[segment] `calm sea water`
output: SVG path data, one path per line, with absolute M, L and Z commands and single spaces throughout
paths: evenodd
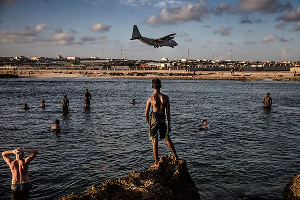
M 144 116 L 146 100 L 153 92 L 151 88 L 151 80 L 93 79 L 1 79 L 0 84 L 0 151 L 18 148 L 35 148 L 40 152 L 30 165 L 30 178 L 33 185 L 29 199 L 54 199 L 73 192 L 83 192 L 92 185 L 100 185 L 108 179 L 127 175 L 132 170 L 138 171 L 146 169 L 154 162 L 151 142 L 148 138 L 148 129 Z M 299 150 L 300 130 L 300 82 L 277 82 L 265 81 L 259 82 L 211 81 L 162 80 L 162 92 L 170 96 L 171 106 L 172 128 L 171 137 L 180 158 L 187 160 L 189 171 L 197 186 L 202 199 L 281 199 L 283 189 L 292 176 L 300 172 L 300 154 Z M 3 159 L 0 163 L 0 198 L 11 199 L 10 185 L 11 177 L 10 171 Z M 92 94 L 91 111 L 83 110 L 83 93 L 87 87 Z M 262 99 L 268 91 L 273 98 L 273 106 L 271 110 L 263 110 Z M 62 114 L 60 102 L 64 94 L 70 99 L 70 112 L 66 115 Z M 57 134 L 50 131 L 50 127 L 56 118 L 60 120 L 62 131 Z M 212 128 L 206 132 L 196 131 L 203 119 L 207 119 Z M 166 144 L 160 140 L 159 145 L 159 156 L 171 153 Z M 46 100 L 46 108 L 42 109 L 38 106 L 42 100 Z M 21 108 L 26 101 L 31 110 L 25 111 Z M 136 105 L 129 104 L 132 98 L 136 99 Z

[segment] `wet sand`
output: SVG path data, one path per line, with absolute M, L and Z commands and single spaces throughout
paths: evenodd
M 300 76 L 294 77 L 294 73 L 287 71 L 276 71 L 260 72 L 254 71 L 240 72 L 236 72 L 233 74 L 227 71 L 205 71 L 189 72 L 182 70 L 65 70 L 67 69 L 61 70 L 56 69 L 54 70 L 31 70 L 27 69 L 27 70 L 18 71 L 17 73 L 19 77 L 38 78 L 117 78 L 140 79 L 150 79 L 154 78 L 167 79 L 173 79 L 196 80 L 228 80 L 251 81 L 267 80 L 288 81 L 300 81 Z M 0 71 L 1 74 L 12 74 L 12 72 L 6 71 Z

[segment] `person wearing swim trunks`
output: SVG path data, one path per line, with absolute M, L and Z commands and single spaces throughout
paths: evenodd
M 90 108 L 90 99 L 92 98 L 90 93 L 89 92 L 87 88 L 84 94 L 84 107 L 88 109 Z
M 270 93 L 266 93 L 268 94 L 264 97 L 263 101 L 265 109 L 266 108 L 271 108 L 272 102 L 272 98 L 270 97 Z
M 158 79 L 153 79 L 152 82 L 152 87 L 154 91 L 154 93 L 149 99 L 148 97 L 145 113 L 146 120 L 149 126 L 149 135 L 153 145 L 153 153 L 155 161 L 155 163 L 150 167 L 156 167 L 159 165 L 158 158 L 158 131 L 160 135 L 159 137 L 160 139 L 164 139 L 174 155 L 177 161 L 178 157 L 176 153 L 174 145 L 171 140 L 169 133 L 171 132 L 170 117 L 170 106 L 169 97 L 160 92 L 161 85 L 161 81 Z M 152 105 L 152 111 L 149 117 L 150 108 Z M 165 119 L 167 116 L 167 125 Z M 165 115 L 166 112 L 166 117 Z
M 12 175 L 11 189 L 14 191 L 19 192 L 19 191 L 23 192 L 27 192 L 31 189 L 31 185 L 29 182 L 28 170 L 29 164 L 35 157 L 37 155 L 38 151 L 34 149 L 23 149 L 17 148 L 19 149 L 5 151 L 1 154 L 6 163 L 9 165 Z M 16 155 L 16 159 L 15 160 L 8 156 L 11 154 L 15 154 Z M 30 153 L 30 155 L 24 159 L 24 153 L 26 152 Z

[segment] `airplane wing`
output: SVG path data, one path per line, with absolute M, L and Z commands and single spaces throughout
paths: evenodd
M 174 38 L 176 34 L 177 33 L 174 33 L 167 35 L 153 40 L 157 41 L 161 41 L 170 40 Z

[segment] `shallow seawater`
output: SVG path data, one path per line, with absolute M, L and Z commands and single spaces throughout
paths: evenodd
M 146 169 L 154 162 L 151 142 L 148 137 L 148 129 L 144 115 L 147 98 L 153 93 L 150 80 L 102 79 L 18 79 L 0 79 L 0 151 L 18 148 L 35 148 L 40 152 L 30 165 L 30 178 L 33 186 L 28 199 L 54 199 L 73 192 L 83 192 L 92 185 L 100 185 L 108 179 L 127 175 L 132 170 L 138 171 Z M 187 161 L 189 171 L 197 186 L 202 199 L 281 199 L 284 186 L 300 169 L 299 141 L 300 137 L 300 82 L 284 82 L 262 81 L 258 82 L 182 80 L 162 80 L 162 92 L 170 96 L 172 129 L 171 136 L 179 156 Z M 3 159 L 0 166 L 0 198 L 11 199 L 10 185 L 11 177 L 10 171 Z M 83 109 L 83 94 L 87 87 L 92 95 L 90 112 Z M 271 110 L 263 110 L 262 101 L 267 92 L 271 93 L 273 105 Z M 62 113 L 60 102 L 65 94 L 70 101 L 70 111 L 67 115 Z M 49 130 L 55 119 L 60 119 L 62 129 L 60 133 L 55 133 Z M 196 131 L 203 119 L 207 119 L 212 128 L 207 131 Z M 159 145 L 159 156 L 171 153 L 166 144 L 160 140 Z M 46 108 L 42 109 L 38 106 L 42 100 L 46 100 Z M 25 111 L 21 108 L 26 102 L 31 109 Z M 129 104 L 132 98 L 136 99 L 136 105 Z

